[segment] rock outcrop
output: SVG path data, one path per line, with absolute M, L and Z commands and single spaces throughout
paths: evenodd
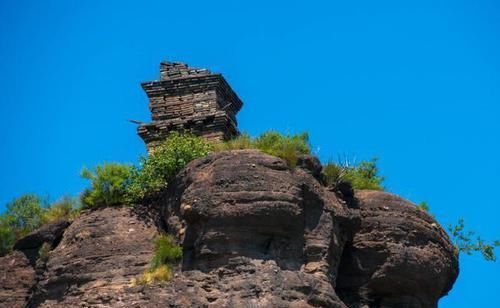
M 351 237 L 358 224 L 357 217 L 332 193 L 327 191 L 310 175 L 299 168 L 292 170 L 280 159 L 254 150 L 243 150 L 213 154 L 191 164 L 178 177 L 167 196 L 165 215 L 169 232 L 178 236 L 183 244 L 184 254 L 182 267 L 184 271 L 201 271 L 211 283 L 204 296 L 199 296 L 204 306 L 210 304 L 214 307 L 266 307 L 311 306 L 344 307 L 335 292 L 335 279 L 344 243 Z
M 364 307 L 436 307 L 438 300 L 450 290 L 458 274 L 458 261 L 456 251 L 445 232 L 427 212 L 419 209 L 413 204 L 393 194 L 379 191 L 357 191 L 355 195 L 360 209 L 362 219 L 361 228 L 347 246 L 343 255 L 337 286 L 337 290 L 346 304 L 351 308 Z
M 358 191 L 354 194 L 351 188 L 345 185 L 335 190 L 324 187 L 321 182 L 320 166 L 313 157 L 303 157 L 296 168 L 291 169 L 281 159 L 253 150 L 242 150 L 216 153 L 192 162 L 172 181 L 162 195 L 151 204 L 136 208 L 104 208 L 82 213 L 64 232 L 49 254 L 43 271 L 36 274 L 23 252 L 16 251 L 0 260 L 0 307 L 319 307 L 435 307 L 438 299 L 450 289 L 458 273 L 458 264 L 454 249 L 445 233 L 433 218 L 404 199 L 384 192 Z M 170 281 L 144 286 L 131 283 L 147 268 L 153 254 L 153 239 L 161 232 L 169 232 L 183 246 L 183 258 Z M 28 247 L 24 238 L 17 247 Z M 11 279 L 16 276 L 25 277 L 22 282 Z
M 57 247 L 50 252 L 45 271 L 42 275 L 30 302 L 30 307 L 93 307 L 121 305 L 121 297 L 131 283 L 132 279 L 140 275 L 151 259 L 153 247 L 153 240 L 158 232 L 156 226 L 150 221 L 137 216 L 131 208 L 105 208 L 81 214 L 66 230 L 63 238 Z
M 15 243 L 14 250 L 18 250 L 23 252 L 30 261 L 31 265 L 35 266 L 37 260 L 40 248 L 45 244 L 50 245 L 50 247 L 54 247 L 58 245 L 62 238 L 64 231 L 70 224 L 70 222 L 66 220 L 59 220 L 47 224 L 36 230 L 30 233 Z

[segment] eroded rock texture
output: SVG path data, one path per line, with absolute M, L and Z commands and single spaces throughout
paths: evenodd
M 29 260 L 32 266 L 36 266 L 36 261 L 39 256 L 39 251 L 41 247 L 45 244 L 49 245 L 53 247 L 57 246 L 60 241 L 65 230 L 70 224 L 70 222 L 66 220 L 60 220 L 53 222 L 49 223 L 34 231 L 19 240 L 14 246 L 14 250 L 18 250 L 23 252 Z
M 140 274 L 151 259 L 153 246 L 153 240 L 157 233 L 157 229 L 153 224 L 141 219 L 129 208 L 105 208 L 81 214 L 66 230 L 62 240 L 56 248 L 50 252 L 45 271 L 41 278 L 36 291 L 30 303 L 30 307 L 88 307 L 111 306 L 120 304 L 120 298 L 130 284 L 132 279 Z
M 20 308 L 24 306 L 30 295 L 32 287 L 35 285 L 35 272 L 28 259 L 21 251 L 15 251 L 14 252 L 6 256 L 0 258 L 0 307 L 5 307 Z
M 203 272 L 212 283 L 205 297 L 205 304 L 211 303 L 213 307 L 232 306 L 236 303 L 242 307 L 263 306 L 285 307 L 290 305 L 344 307 L 334 291 L 336 276 L 343 245 L 350 237 L 357 224 L 356 216 L 332 193 L 325 190 L 312 176 L 300 169 L 290 170 L 282 160 L 253 150 L 245 150 L 214 154 L 190 164 L 171 187 L 165 211 L 169 231 L 180 238 L 184 248 L 183 270 L 197 270 Z
M 280 159 L 252 150 L 215 153 L 192 162 L 173 180 L 163 194 L 152 204 L 135 208 L 105 208 L 83 213 L 68 227 L 62 230 L 62 239 L 53 241 L 53 249 L 42 266 L 35 271 L 23 252 L 16 251 L 0 261 L 0 307 L 190 307 L 404 307 L 415 308 L 435 306 L 438 299 L 450 289 L 459 270 L 454 250 L 445 233 L 432 217 L 397 196 L 383 192 L 361 191 L 354 193 L 348 185 L 327 190 L 320 182 L 320 166 L 314 157 L 302 157 L 297 168 L 291 169 Z M 137 286 L 132 283 L 147 267 L 153 255 L 153 240 L 159 232 L 170 232 L 183 245 L 183 259 L 171 281 L 145 286 Z M 31 240 L 23 239 L 16 247 L 32 247 Z M 11 279 L 16 276 L 23 277 L 23 282 Z
M 458 275 L 458 261 L 455 249 L 445 232 L 429 214 L 416 208 L 414 204 L 393 194 L 377 191 L 358 191 L 355 195 L 360 208 L 362 219 L 361 227 L 345 250 L 337 283 L 337 288 L 341 296 L 349 307 L 436 307 L 438 299 L 448 293 Z

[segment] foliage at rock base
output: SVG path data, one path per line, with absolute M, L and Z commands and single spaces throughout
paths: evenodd
M 141 276 L 141 277 L 133 281 L 136 284 L 142 285 L 155 283 L 170 280 L 172 276 L 172 266 L 179 262 L 182 257 L 182 249 L 169 234 L 162 234 L 155 239 L 154 254 L 149 267 Z

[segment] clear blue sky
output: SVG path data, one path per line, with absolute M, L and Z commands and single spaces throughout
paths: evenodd
M 77 176 L 82 166 L 91 166 L 104 161 L 135 162 L 145 148 L 127 119 L 148 120 L 147 99 L 138 83 L 158 78 L 158 63 L 165 59 L 185 62 L 223 73 L 245 104 L 239 116 L 240 129 L 254 135 L 271 128 L 286 132 L 309 131 L 315 149 L 322 159 L 335 158 L 340 154 L 363 159 L 378 155 L 388 189 L 416 202 L 426 200 L 440 222 L 446 224 L 465 216 L 467 225 L 489 239 L 500 237 L 500 202 L 497 195 L 500 184 L 500 7 L 497 1 L 324 1 L 249 1 L 245 4 L 235 1 L 43 1 L 1 0 L 0 5 L 0 169 L 0 205 L 25 192 L 48 194 L 54 199 L 65 193 L 76 194 L 87 184 Z M 500 263 L 487 263 L 477 256 L 461 256 L 461 275 L 451 293 L 441 301 L 440 307 L 500 307 Z

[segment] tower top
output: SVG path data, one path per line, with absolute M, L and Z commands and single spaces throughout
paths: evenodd
M 149 99 L 149 106 L 152 116 L 152 122 L 140 125 L 137 132 L 149 148 L 162 141 L 172 131 L 182 131 L 201 136 L 209 140 L 228 140 L 238 135 L 236 115 L 241 108 L 243 103 L 229 85 L 221 74 L 211 72 L 207 69 L 189 67 L 186 63 L 165 61 L 160 63 L 160 80 L 141 83 Z
M 207 69 L 193 68 L 184 63 L 180 62 L 172 62 L 164 61 L 160 63 L 160 76 L 161 80 L 169 80 L 181 78 L 185 78 L 195 76 L 202 76 L 209 75 L 212 73 Z

